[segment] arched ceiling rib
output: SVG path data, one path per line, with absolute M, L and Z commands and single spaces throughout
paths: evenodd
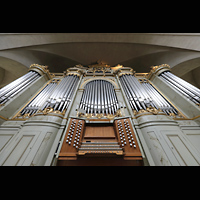
M 170 33 L 166 34 L 162 33 L 31 33 L 29 34 L 0 34 L 0 50 L 4 50 L 14 48 L 26 47 L 31 46 L 37 45 L 54 44 L 58 43 L 95 42 L 123 43 L 132 43 L 145 44 L 169 47 L 185 49 L 195 51 L 200 51 L 200 34 L 178 33 Z
M 174 73 L 184 77 L 194 76 L 194 73 L 189 71 L 195 70 L 200 64 L 200 34 L 155 33 L 32 33 L 28 34 L 0 34 L 0 67 L 8 67 L 5 72 L 7 75 L 12 72 L 7 69 L 11 66 L 13 71 L 21 71 L 10 76 L 13 78 L 21 76 L 21 74 L 26 73 L 27 68 L 33 63 L 48 65 L 51 72 L 63 72 L 67 67 L 71 67 L 77 64 L 81 64 L 86 66 L 99 60 L 101 60 L 112 66 L 119 64 L 132 67 L 138 72 L 149 72 L 151 66 L 166 63 L 170 65 Z M 0 84 L 3 82 L 2 78 L 0 76 Z M 196 81 L 197 87 L 200 82 Z M 8 59 L 6 63 L 2 60 Z

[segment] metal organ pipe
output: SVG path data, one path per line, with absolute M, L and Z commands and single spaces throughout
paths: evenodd
M 76 87 L 78 83 L 79 79 L 77 76 L 74 80 L 73 85 L 72 83 L 72 87 L 70 87 L 69 92 L 65 94 L 64 98 L 66 99 L 63 107 L 62 108 L 61 112 L 63 112 L 64 109 L 67 109 L 71 101 L 72 97 L 73 94 Z
M 126 95 L 129 102 L 131 106 L 131 108 L 137 110 L 135 111 L 139 111 L 139 110 L 136 105 L 136 104 L 131 93 L 128 89 L 128 87 L 127 87 L 123 78 L 123 75 L 120 79 L 121 83 Z
M 73 93 L 76 86 L 78 82 L 79 78 L 77 75 L 70 75 L 65 77 L 64 77 L 60 83 L 55 89 L 52 94 L 45 103 L 42 108 L 42 110 L 48 107 L 52 107 L 55 110 L 61 111 L 62 112 L 65 108 L 66 110 L 68 106 L 71 101 L 71 96 Z
M 176 109 L 174 108 L 173 107 L 158 91 L 149 83 L 147 82 L 143 82 L 145 83 L 142 83 L 145 88 L 146 88 L 148 92 L 151 96 L 154 101 L 158 106 L 157 110 L 159 108 L 164 112 L 167 114 L 173 113 L 177 115 L 178 113 Z
M 0 97 L 7 93 L 7 92 L 11 90 L 16 86 L 21 83 L 25 80 L 31 76 L 32 72 L 31 70 L 30 72 L 29 72 L 23 76 L 12 82 L 6 86 L 1 89 L 0 91 L 1 93 L 0 92 Z
M 115 114 L 115 113 L 119 107 L 118 102 L 114 89 L 113 85 L 107 81 L 101 80 L 95 80 L 86 84 L 84 91 L 82 95 L 81 101 L 79 107 L 80 108 L 84 109 L 86 112 L 87 113 L 94 113 L 95 116 L 97 113 L 110 114 Z M 87 106 L 82 106 L 85 104 Z
M 106 84 L 107 83 L 103 82 L 103 91 L 104 95 L 105 107 L 105 112 L 107 116 L 108 113 L 108 102 L 106 90 Z
M 21 111 L 21 115 L 27 114 L 31 115 L 37 112 L 37 111 L 43 104 L 51 93 L 55 88 L 57 84 L 58 83 L 52 82 L 47 85 L 43 89 L 28 105 Z
M 0 90 L 0 104 L 4 104 L 16 95 L 33 82 L 41 76 L 41 75 L 34 71 L 29 71 L 28 73 L 14 81 L 1 89 Z
M 45 87 L 26 107 L 21 111 L 21 115 L 27 114 L 31 115 L 35 113 L 40 109 L 43 110 L 48 107 L 51 107 L 55 109 L 53 110 L 58 110 L 62 112 L 66 109 L 68 108 L 70 101 L 71 103 L 71 98 L 75 88 L 78 83 L 79 77 L 75 75 L 76 76 L 72 75 L 73 76 L 67 76 L 62 79 L 59 84 L 56 82 L 51 82 L 47 85 Z
M 146 82 L 140 83 L 134 75 L 123 75 L 120 77 L 120 81 L 127 97 L 132 108 L 133 109 L 137 111 L 137 112 L 142 109 L 145 109 L 150 106 L 155 107 L 156 109 L 160 108 L 161 110 L 167 114 L 173 113 L 177 115 L 178 113 L 176 109 L 156 90 L 150 83 Z
M 177 90 L 186 97 L 190 99 L 193 102 L 197 104 L 199 104 L 200 102 L 200 90 L 194 86 L 190 84 L 182 79 L 176 76 L 170 72 L 169 71 L 165 71 L 159 75 L 159 79 L 160 78 L 165 82 L 169 84 Z
M 200 90 L 194 86 L 190 84 L 182 79 L 169 72 L 167 73 L 169 77 L 170 76 L 179 83 L 181 83 L 185 88 L 189 90 L 196 95 L 199 100 L 200 98 Z

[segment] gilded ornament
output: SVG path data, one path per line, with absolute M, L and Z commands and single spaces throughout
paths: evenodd
M 104 117 L 104 114 L 102 113 L 98 114 L 96 114 L 96 117 L 99 119 Z
M 111 114 L 107 114 L 106 118 L 110 119 L 111 120 L 115 118 L 115 115 Z
M 159 111 L 155 108 L 151 106 L 150 106 L 145 110 L 155 115 L 157 115 Z

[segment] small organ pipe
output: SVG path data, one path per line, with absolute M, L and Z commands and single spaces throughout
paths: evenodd
M 101 96 L 102 110 L 103 115 L 104 113 L 105 106 L 104 103 L 104 91 L 103 84 L 102 80 L 100 81 L 101 85 Z
M 105 112 L 107 116 L 108 113 L 108 100 L 106 92 L 106 83 L 107 82 L 103 81 L 103 86 L 104 90 L 103 88 L 104 92 L 104 96 L 105 106 Z
M 95 97 L 94 99 L 95 95 L 95 83 L 93 80 L 91 83 L 92 87 L 91 94 L 91 106 L 90 104 L 91 109 L 91 113 L 95 112 L 94 111 Z M 87 93 L 89 91 L 88 88 L 88 84 L 86 84 L 85 89 L 86 90 L 88 90 Z

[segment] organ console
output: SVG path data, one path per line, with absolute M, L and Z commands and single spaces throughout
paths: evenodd
M 192 144 L 198 149 L 193 137 L 188 144 L 180 143 L 188 140 L 184 130 L 189 130 L 193 131 L 200 130 L 200 123 L 199 119 L 200 113 L 200 90 L 173 74 L 168 65 L 153 66 L 149 73 L 136 73 L 132 68 L 119 65 L 114 67 L 101 63 L 85 67 L 79 65 L 69 68 L 62 73 L 52 74 L 48 71 L 48 67 L 35 64 L 31 65 L 28 73 L 0 89 L 0 165 L 47 165 L 70 166 L 83 166 L 90 165 L 107 166 L 116 165 L 121 166 L 128 165 L 132 166 L 153 165 L 175 165 L 187 163 L 187 158 L 182 163 L 181 159 L 185 159 L 184 155 L 189 155 L 193 150 L 188 150 Z M 197 159 L 191 161 L 195 163 L 200 162 L 195 153 L 191 155 Z M 172 94 L 182 96 L 179 101 Z M 16 111 L 11 111 L 17 103 Z M 189 103 L 191 107 L 184 106 Z M 190 113 L 195 112 L 195 116 Z
M 98 124 L 96 120 L 96 124 L 88 124 L 83 120 L 71 119 L 63 141 L 62 147 L 58 159 L 58 166 L 67 165 L 111 165 L 113 164 L 107 161 L 108 156 L 111 160 L 115 159 L 115 165 L 143 165 L 142 156 L 134 131 L 129 118 L 124 118 L 117 120 L 112 124 L 105 124 L 107 123 Z M 88 163 L 85 163 L 85 158 Z M 98 162 L 101 161 L 101 163 Z

